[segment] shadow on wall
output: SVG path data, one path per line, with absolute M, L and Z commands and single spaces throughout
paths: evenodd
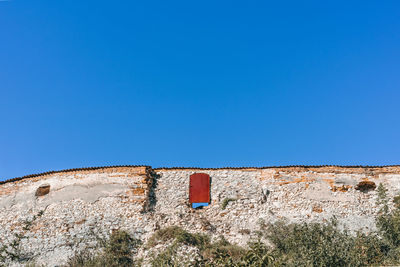
M 152 184 L 150 188 L 149 197 L 149 204 L 147 210 L 148 211 L 154 211 L 154 209 L 157 203 L 156 189 L 158 185 L 158 180 L 160 177 L 160 175 L 153 171 L 149 174 L 152 178 Z

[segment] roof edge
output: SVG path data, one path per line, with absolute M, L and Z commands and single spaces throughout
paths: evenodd
M 91 167 L 84 167 L 68 169 L 44 172 L 35 174 L 31 174 L 19 177 L 9 179 L 2 181 L 0 181 L 0 185 L 2 184 L 23 180 L 29 178 L 38 177 L 53 174 L 60 173 L 64 173 L 80 171 L 96 170 L 101 169 L 117 168 L 130 167 L 145 167 L 151 169 L 151 166 L 145 165 L 113 165 L 109 166 Z
M 322 168 L 326 167 L 347 168 L 377 168 L 396 167 L 400 167 L 400 165 L 293 165 L 277 166 L 273 166 L 251 167 L 252 166 L 244 167 L 217 167 L 213 168 L 197 167 L 163 167 L 153 168 L 148 165 L 112 165 L 110 166 L 90 167 L 86 167 L 67 169 L 59 170 L 55 171 L 41 172 L 43 173 L 32 174 L 0 181 L 0 185 L 25 179 L 59 173 L 64 173 L 80 171 L 94 170 L 103 169 L 125 167 L 145 167 L 151 169 L 155 171 L 160 170 L 232 170 L 255 169 L 263 169 L 286 168 Z
M 322 168 L 327 167 L 348 168 L 377 168 L 396 167 L 400 167 L 400 165 L 285 165 L 281 166 L 277 165 L 279 166 L 268 166 L 254 167 L 250 166 L 244 167 L 218 167 L 214 168 L 198 167 L 162 167 L 154 168 L 152 169 L 156 171 L 159 170 L 171 170 L 175 169 L 180 170 L 186 169 L 189 170 L 222 170 L 226 169 L 230 170 L 251 169 L 264 169 L 285 168 Z

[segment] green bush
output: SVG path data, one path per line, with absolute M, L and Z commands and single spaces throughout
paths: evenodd
M 246 249 L 237 245 L 232 244 L 227 241 L 223 236 L 220 236 L 218 240 L 213 243 L 209 243 L 208 246 L 201 250 L 201 254 L 202 264 L 208 266 L 240 266 L 241 261 L 243 257 L 244 257 L 246 253 Z
M 152 266 L 184 266 L 189 265 L 189 263 L 185 263 L 183 258 L 177 256 L 177 249 L 182 245 L 188 245 L 192 246 L 197 247 L 202 250 L 208 247 L 210 243 L 210 237 L 204 234 L 194 233 L 190 233 L 181 228 L 177 226 L 172 226 L 159 230 L 150 237 L 147 243 L 147 248 L 153 247 L 159 243 L 163 243 L 167 241 L 172 241 L 172 244 L 162 251 L 156 255 L 152 255 L 151 262 Z
M 203 247 L 210 243 L 210 237 L 204 234 L 197 233 L 193 234 L 188 232 L 181 228 L 177 226 L 172 226 L 162 229 L 158 230 L 156 233 L 151 236 L 147 243 L 147 247 L 154 247 L 157 243 L 166 241 L 170 240 L 174 240 L 174 244 L 184 244 L 199 247 Z
M 148 246 L 154 246 L 160 242 L 169 240 L 173 240 L 172 244 L 162 251 L 152 257 L 151 262 L 152 266 L 268 266 L 273 260 L 266 245 L 260 241 L 249 243 L 248 249 L 236 245 L 230 244 L 222 235 L 217 241 L 212 243 L 209 236 L 202 234 L 193 234 L 175 226 L 157 231 L 149 240 Z M 199 253 L 198 258 L 190 263 L 178 255 L 177 251 L 178 247 L 183 244 L 199 248 Z
M 378 188 L 378 203 L 382 206 L 376 219 L 376 225 L 378 229 L 378 233 L 384 243 L 387 247 L 387 254 L 386 261 L 396 264 L 400 263 L 400 213 L 399 196 L 394 197 L 393 202 L 394 202 L 394 206 L 392 210 L 390 210 L 388 204 L 389 202 L 386 194 L 386 190 L 381 183 Z
M 189 263 L 185 263 L 183 259 L 177 256 L 176 249 L 175 247 L 171 246 L 156 255 L 152 255 L 151 264 L 151 265 L 155 267 L 162 266 L 170 266 L 172 267 L 185 266 L 189 265 Z
M 135 261 L 134 263 L 133 256 L 135 251 L 140 244 L 140 241 L 131 237 L 129 234 L 123 231 L 118 231 L 111 234 L 110 238 L 107 240 L 100 240 L 101 253 L 97 255 L 89 252 L 85 251 L 76 255 L 72 258 L 68 262 L 67 266 L 72 267 L 94 267 L 107 266 L 114 267 L 121 266 L 126 267 L 131 266 L 135 266 Z
M 244 257 L 244 262 L 245 266 L 270 266 L 275 260 L 274 256 L 272 256 L 270 249 L 262 242 L 259 240 L 256 242 L 250 242 L 249 244 L 249 248 L 246 252 L 245 256 Z
M 276 260 L 279 265 L 294 266 L 364 266 L 381 262 L 384 257 L 385 252 L 384 245 L 376 235 L 366 235 L 358 232 L 356 236 L 350 235 L 347 230 L 342 231 L 338 229 L 336 221 L 332 221 L 324 224 L 317 223 L 291 224 L 279 223 L 269 226 L 266 236 L 272 244 L 274 248 L 273 254 Z

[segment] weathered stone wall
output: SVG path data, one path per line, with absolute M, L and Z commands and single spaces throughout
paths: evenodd
M 96 243 L 96 236 L 103 237 L 116 229 L 126 230 L 136 237 L 146 240 L 155 230 L 172 225 L 178 225 L 190 231 L 204 231 L 214 236 L 223 235 L 230 241 L 243 245 L 252 237 L 261 224 L 285 218 L 290 222 L 329 220 L 334 214 L 340 223 L 354 230 L 361 229 L 368 232 L 374 227 L 374 218 L 378 209 L 376 202 L 377 194 L 372 185 L 382 183 L 389 189 L 388 193 L 390 197 L 400 192 L 400 166 L 371 168 L 355 167 L 304 167 L 217 169 L 152 169 L 148 167 L 115 167 L 64 171 L 40 175 L 5 183 L 0 185 L 0 242 L 10 249 L 10 245 L 16 238 L 16 234 L 20 234 L 21 262 L 14 261 L 14 265 L 22 265 L 24 258 L 35 258 L 37 262 L 51 266 L 60 265 L 76 252 L 94 247 Z M 211 180 L 211 205 L 194 211 L 188 203 L 189 175 L 198 172 L 210 174 Z M 370 185 L 370 190 L 363 190 L 360 182 Z M 230 200 L 225 209 L 222 204 Z M 144 251 L 140 256 L 146 256 Z
M 128 168 L 124 167 L 102 168 L 94 170 L 83 170 L 68 172 L 62 172 L 19 180 L 15 182 L 2 184 L 0 188 L 0 244 L 8 246 L 7 250 L 13 253 L 16 252 L 10 246 L 14 240 L 20 240 L 19 250 L 23 252 L 18 257 L 23 265 L 25 259 L 34 257 L 41 263 L 51 266 L 58 265 L 70 257 L 77 251 L 95 245 L 95 235 L 103 236 L 108 234 L 110 230 L 122 228 L 129 228 L 133 225 L 141 225 L 142 213 L 148 206 L 148 196 L 153 178 L 149 174 L 149 169 L 145 167 Z M 36 196 L 37 189 L 44 185 L 51 187 L 48 194 L 41 196 Z M 24 238 L 17 238 L 16 234 L 21 234 Z
M 189 229 L 207 229 L 203 221 L 208 221 L 214 228 L 215 234 L 223 234 L 229 239 L 243 244 L 247 242 L 248 232 L 257 228 L 258 223 L 271 222 L 284 218 L 291 222 L 296 222 L 316 220 L 322 221 L 329 220 L 334 214 L 342 224 L 353 230 L 361 229 L 367 231 L 374 226 L 374 217 L 378 210 L 375 190 L 364 192 L 356 189 L 358 184 L 363 181 L 369 181 L 377 185 L 381 183 L 385 184 L 391 196 L 400 192 L 400 177 L 399 168 L 374 168 L 376 169 L 325 167 L 313 168 L 296 167 L 288 168 L 205 170 L 187 170 L 173 169 L 158 170 L 159 177 L 157 181 L 158 185 L 155 191 L 157 202 L 155 212 L 167 215 L 165 221 L 180 222 Z M 188 177 L 195 172 L 208 173 L 212 179 L 211 192 L 212 204 L 200 211 L 193 211 L 187 204 L 189 181 Z M 225 199 L 233 199 L 224 210 L 220 208 Z M 182 216 L 186 220 L 179 220 Z

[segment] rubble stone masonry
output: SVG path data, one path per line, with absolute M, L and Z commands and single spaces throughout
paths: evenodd
M 240 168 L 203 169 L 189 168 L 163 168 L 153 169 L 148 166 L 118 166 L 116 167 L 84 168 L 33 175 L 1 182 L 0 187 L 0 245 L 9 248 L 19 235 L 21 257 L 34 258 L 38 264 L 44 264 L 50 266 L 62 265 L 70 257 L 81 250 L 95 248 L 97 237 L 105 237 L 115 230 L 126 230 L 134 236 L 145 241 L 158 229 L 173 225 L 177 225 L 192 232 L 204 231 L 213 236 L 223 235 L 230 241 L 244 246 L 262 224 L 285 218 L 288 222 L 319 221 L 327 221 L 336 216 L 341 225 L 353 230 L 370 231 L 374 229 L 374 218 L 379 208 L 376 203 L 377 194 L 376 188 L 381 182 L 387 187 L 389 198 L 400 193 L 400 166 L 370 167 L 307 166 L 293 167 Z M 211 178 L 211 204 L 201 209 L 192 209 L 189 204 L 189 176 L 194 173 L 208 173 Z M 13 261 L 12 265 L 19 266 L 24 264 Z

